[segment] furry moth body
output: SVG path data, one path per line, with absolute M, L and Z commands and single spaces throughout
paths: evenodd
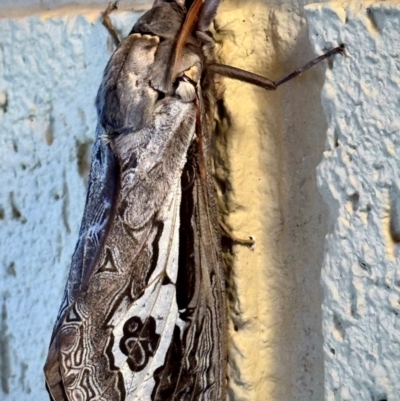
M 121 42 L 106 67 L 96 101 L 98 119 L 85 210 L 64 296 L 53 332 L 45 368 L 46 382 L 51 398 L 56 401 L 81 401 L 88 400 L 111 401 L 155 401 L 184 400 L 221 401 L 226 399 L 227 332 L 225 290 L 225 279 L 220 256 L 220 238 L 209 155 L 214 107 L 214 73 L 225 75 L 271 89 L 291 78 L 275 82 L 231 67 L 214 64 L 213 41 L 207 31 L 219 4 L 219 0 L 156 0 L 152 8 L 139 19 L 126 39 Z

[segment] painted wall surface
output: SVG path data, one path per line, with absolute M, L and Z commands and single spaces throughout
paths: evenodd
M 328 122 L 326 147 L 322 161 L 318 168 L 318 185 L 330 208 L 332 221 L 327 238 L 322 277 L 324 295 L 323 308 L 323 323 L 326 397 L 327 401 L 340 400 L 400 400 L 400 267 L 399 263 L 400 223 L 399 215 L 400 187 L 400 1 L 385 2 L 337 3 L 309 6 L 307 10 L 311 28 L 309 32 L 317 52 L 336 41 L 345 43 L 347 55 L 328 72 L 323 91 L 323 103 Z
M 325 197 L 332 200 L 332 224 L 324 263 L 324 249 L 329 210 L 318 193 L 316 171 L 326 146 L 334 147 L 331 137 L 337 134 L 339 146 L 324 153 L 324 164 L 346 148 L 344 128 L 351 118 L 361 120 L 345 101 L 340 130 L 330 128 L 326 145 L 327 120 L 331 128 L 336 122 L 333 116 L 341 101 L 334 84 L 350 92 L 349 71 L 357 72 L 358 61 L 351 44 L 362 43 L 360 36 L 352 42 L 351 29 L 361 29 L 364 19 L 358 19 L 358 9 L 345 13 L 341 4 L 309 8 L 311 32 L 318 54 L 343 42 L 349 42 L 349 57 L 338 57 L 306 73 L 272 93 L 227 79 L 216 136 L 216 174 L 221 196 L 221 208 L 225 221 L 238 237 L 256 236 L 255 250 L 235 245 L 228 274 L 230 298 L 230 337 L 229 394 L 231 400 L 294 400 L 321 401 L 326 393 L 327 399 L 347 399 L 337 388 L 347 387 L 352 399 L 368 399 L 353 395 L 357 385 L 364 388 L 362 363 L 350 374 L 351 335 L 346 332 L 350 319 L 345 313 L 350 277 L 339 280 L 329 266 L 344 264 L 340 274 L 353 270 L 350 256 L 342 257 L 347 248 L 335 242 L 339 213 L 349 207 L 348 202 L 361 205 L 362 193 L 357 185 L 359 197 L 346 198 L 349 182 L 358 181 L 347 172 L 348 165 L 340 158 L 338 170 L 321 165 L 319 182 Z M 99 20 L 101 7 L 81 8 L 67 7 L 60 1 L 64 8 L 34 13 L 10 8 L 10 17 L 0 18 L 0 185 L 0 299 L 2 310 L 0 325 L 0 400 L 46 400 L 42 371 L 53 323 L 57 313 L 77 236 L 84 204 L 86 181 L 96 120 L 94 100 L 103 69 L 112 51 L 111 40 Z M 304 1 L 256 1 L 232 0 L 223 4 L 214 24 L 220 61 L 276 79 L 314 58 L 303 9 Z M 376 38 L 363 51 L 370 81 L 380 63 L 377 53 L 378 29 L 368 28 L 364 35 Z M 125 35 L 139 14 L 115 13 L 113 21 Z M 324 91 L 324 110 L 320 98 L 326 65 L 330 83 Z M 378 109 L 381 117 L 389 109 L 395 126 L 395 101 L 388 107 Z M 384 286 L 385 273 L 376 265 L 375 279 Z M 394 214 L 379 208 L 386 222 L 395 222 Z M 393 244 L 391 255 L 391 273 L 395 274 L 395 248 Z M 324 299 L 320 284 L 320 268 L 324 264 Z M 335 338 L 336 327 L 347 333 L 342 340 Z M 393 237 L 387 229 L 373 234 Z M 352 325 L 365 332 L 365 328 L 352 319 Z M 390 299 L 397 302 L 393 285 Z M 335 258 L 330 255 L 334 247 L 338 247 Z M 384 91 L 378 91 L 373 97 L 384 96 Z M 324 324 L 325 346 L 322 335 L 322 320 Z M 27 1 L 18 4 L 40 6 Z M 392 11 L 395 3 L 385 2 Z M 392 70 L 396 70 L 396 61 L 392 61 Z M 325 350 L 325 386 L 323 346 Z M 336 282 L 329 282 L 333 272 Z M 1 16 L 9 11 L 0 8 Z M 369 384 L 375 373 L 368 375 Z M 381 149 L 376 142 L 373 150 Z
M 1 0 L 0 7 L 0 17 L 5 17 L 16 16 L 20 17 L 38 13 L 42 14 L 51 11 L 59 11 L 65 9 L 67 13 L 70 13 L 72 9 L 81 13 L 85 13 L 89 10 L 104 10 L 110 1 L 104 0 L 24 0 Z M 152 0 L 119 0 L 119 9 L 140 12 L 142 12 L 150 7 L 153 2 Z

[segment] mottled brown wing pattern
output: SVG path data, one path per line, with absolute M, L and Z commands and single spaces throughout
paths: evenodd
M 182 333 L 179 327 L 175 327 L 174 335 L 163 366 L 155 371 L 156 385 L 153 395 L 154 400 L 226 400 L 226 366 L 227 358 L 226 341 L 225 278 L 221 263 L 219 231 L 214 192 L 214 188 L 208 151 L 211 138 L 211 128 L 213 117 L 213 97 L 204 98 L 199 93 L 199 97 L 206 101 L 207 107 L 203 108 L 202 123 L 197 128 L 197 138 L 203 138 L 192 145 L 182 177 L 182 192 L 179 254 L 180 258 L 177 285 L 177 301 L 181 319 L 188 323 L 186 330 Z M 183 361 L 179 364 L 173 362 L 177 360 Z
M 210 212 L 210 176 L 199 173 L 205 169 L 206 152 L 198 144 L 200 138 L 209 138 L 211 107 L 203 98 L 201 76 L 206 62 L 202 50 L 202 43 L 190 33 L 174 64 L 173 87 L 165 79 L 165 69 L 174 53 L 175 41 L 183 24 L 186 12 L 183 2 L 156 1 L 152 10 L 143 16 L 113 54 L 106 68 L 96 101 L 99 121 L 93 153 L 89 188 L 79 240 L 73 259 L 64 299 L 54 330 L 45 369 L 47 386 L 54 401 L 75 400 L 221 400 L 225 398 L 226 364 L 224 278 L 220 267 L 218 238 L 213 208 Z M 182 171 L 192 171 L 194 175 L 192 184 L 182 192 Z M 204 18 L 210 21 L 215 13 L 218 2 L 211 2 L 213 6 L 205 9 Z M 189 148 L 196 150 L 187 157 Z
M 116 200 L 118 169 L 117 163 L 114 155 L 100 138 L 104 131 L 100 125 L 97 128 L 96 138 L 92 150 L 92 162 L 84 216 L 82 222 L 77 245 L 72 260 L 70 272 L 66 286 L 62 303 L 55 323 L 45 369 L 47 385 L 51 390 L 54 400 L 67 400 L 62 382 L 56 336 L 64 319 L 68 319 L 74 321 L 74 300 L 81 291 L 84 285 L 84 276 L 89 277 L 89 272 L 93 270 L 110 224 L 112 212 Z

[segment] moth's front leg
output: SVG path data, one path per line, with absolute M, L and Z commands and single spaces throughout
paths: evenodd
M 111 13 L 118 9 L 118 1 L 113 2 L 115 3 L 110 2 L 108 6 L 104 12 L 102 14 L 102 19 L 103 19 L 102 23 L 104 26 L 108 31 L 113 39 L 116 46 L 118 47 L 119 43 L 120 45 L 120 40 L 118 36 L 117 32 L 113 25 L 109 16 Z
M 243 239 L 238 237 L 233 234 L 231 230 L 227 227 L 227 225 L 220 220 L 218 222 L 221 229 L 223 235 L 229 238 L 234 243 L 245 246 L 252 247 L 255 245 L 255 240 L 251 237 L 248 238 L 250 239 Z
M 312 60 L 299 68 L 277 80 L 273 81 L 262 76 L 235 67 L 222 64 L 211 64 L 207 67 L 209 72 L 218 74 L 229 78 L 238 80 L 258 86 L 268 90 L 276 90 L 277 87 L 291 80 L 320 62 L 336 54 L 344 55 L 344 44 L 341 45 Z

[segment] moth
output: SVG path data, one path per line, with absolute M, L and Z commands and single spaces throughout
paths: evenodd
M 226 399 L 227 377 L 227 316 L 225 294 L 225 276 L 220 253 L 220 230 L 212 176 L 211 145 L 215 100 L 215 76 L 221 75 L 251 83 L 272 90 L 323 59 L 344 50 L 338 47 L 274 83 L 263 77 L 216 62 L 213 39 L 209 30 L 220 0 L 156 0 L 152 8 L 138 20 L 127 37 L 117 47 L 106 67 L 96 100 L 98 117 L 85 210 L 61 306 L 55 323 L 45 367 L 46 384 L 51 398 L 56 401 L 183 400 L 221 401 Z M 108 15 L 111 5 L 104 17 L 110 29 Z

